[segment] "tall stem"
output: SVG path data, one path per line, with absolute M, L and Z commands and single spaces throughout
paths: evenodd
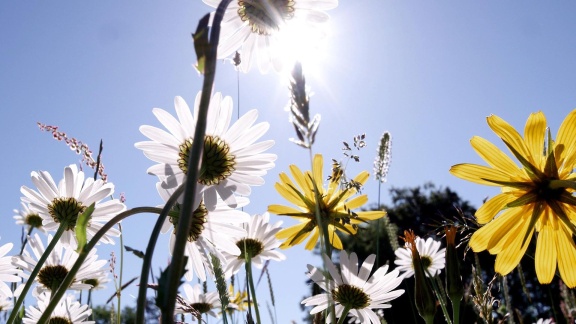
M 190 227 L 192 223 L 192 211 L 195 204 L 194 200 L 203 148 L 203 140 L 205 136 L 207 116 L 216 70 L 217 47 L 219 42 L 220 32 L 220 26 L 226 9 L 231 0 L 222 0 L 218 7 L 213 20 L 212 28 L 210 34 L 210 49 L 206 55 L 205 74 L 194 137 L 196 140 L 193 142 L 188 163 L 188 172 L 185 186 L 184 199 L 178 226 L 176 234 L 171 265 L 168 271 L 168 284 L 166 298 L 163 302 L 166 310 L 162 315 L 162 323 L 169 324 L 173 323 L 173 316 L 176 303 L 176 298 L 181 279 L 184 260 L 184 253 Z
M 154 250 L 162 227 L 165 220 L 173 206 L 184 190 L 184 184 L 181 184 L 175 191 L 165 204 L 158 218 L 150 236 L 143 261 L 140 278 L 136 312 L 136 323 L 143 324 L 145 315 L 145 308 L 147 300 L 146 298 L 148 279 L 151 271 L 151 267 Z
M 50 301 L 39 320 L 39 323 L 47 323 L 57 304 L 64 295 L 67 289 L 73 281 L 77 273 L 88 256 L 89 252 L 93 249 L 101 238 L 115 225 L 123 219 L 135 214 L 144 213 L 153 213 L 157 214 L 161 212 L 161 209 L 153 207 L 138 207 L 123 212 L 113 218 L 108 222 L 94 235 L 90 241 L 80 252 L 76 261 L 64 279 L 61 285 L 56 291 L 52 291 L 52 297 Z M 14 310 L 17 311 L 16 307 Z
M 46 248 L 44 252 L 38 261 L 35 267 L 31 273 L 21 293 L 18 298 L 8 319 L 7 323 L 9 324 L 13 323 L 24 300 L 26 296 L 28 291 L 33 283 L 36 277 L 42 268 L 46 260 L 53 250 L 56 245 L 68 226 L 68 223 L 60 223 L 58 228 L 52 239 Z
M 121 224 L 118 224 L 120 232 L 120 270 L 118 287 L 116 293 L 118 303 L 117 308 L 117 323 L 121 323 L 121 297 L 123 281 L 123 261 L 124 251 L 123 236 Z
M 253 281 L 252 271 L 251 266 L 251 257 L 249 253 L 245 253 L 246 260 L 245 264 L 246 274 L 248 278 L 249 288 L 248 294 L 252 296 L 253 303 L 256 316 L 257 323 L 259 324 L 261 323 L 258 305 L 255 288 Z

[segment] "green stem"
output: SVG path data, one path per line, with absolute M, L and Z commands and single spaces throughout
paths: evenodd
M 343 324 L 351 308 L 349 305 L 346 305 L 339 319 L 338 324 Z
M 436 280 L 440 280 L 436 276 L 432 277 L 431 276 L 427 277 L 429 278 L 432 285 L 434 291 L 438 299 L 445 318 L 448 324 L 452 324 L 446 305 L 446 301 L 443 293 L 439 287 L 440 285 L 437 284 Z M 426 273 L 430 276 L 430 274 L 426 269 Z
M 58 228 L 52 239 L 46 248 L 44 252 L 38 261 L 35 267 L 31 273 L 22 291 L 13 307 L 13 310 L 10 315 L 7 322 L 9 324 L 13 323 L 15 319 L 19 309 L 23 302 L 26 296 L 28 291 L 33 283 L 36 277 L 42 268 L 46 260 L 51 253 L 68 226 L 67 223 L 60 223 Z
M 28 238 L 31 234 L 34 228 L 35 227 L 30 226 L 30 228 L 29 228 L 26 236 L 22 242 L 21 249 L 19 255 L 22 255 L 26 245 L 27 245 L 28 241 Z
M 161 212 L 161 209 L 153 207 L 138 207 L 123 212 L 113 218 L 108 222 L 97 232 L 86 246 L 80 252 L 77 259 L 60 286 L 57 290 L 52 292 L 52 298 L 50 302 L 47 306 L 39 320 L 39 323 L 46 323 L 60 300 L 64 295 L 67 289 L 74 280 L 75 276 L 90 252 L 96 245 L 99 241 L 112 227 L 123 219 L 136 214 L 143 213 L 153 213 L 157 214 Z
M 185 247 L 187 242 L 190 227 L 192 223 L 194 200 L 203 148 L 203 140 L 205 136 L 207 115 L 216 71 L 217 50 L 220 34 L 220 26 L 226 9 L 231 0 L 222 0 L 219 5 L 214 16 L 213 22 L 210 34 L 210 48 L 206 56 L 205 74 L 194 136 L 194 139 L 199 139 L 193 142 L 188 162 L 188 171 L 185 186 L 184 199 L 176 234 L 172 257 L 171 265 L 168 271 L 168 283 L 166 296 L 166 300 L 162 301 L 166 310 L 162 315 L 162 323 L 167 324 L 173 323 L 173 316 L 175 308 L 178 289 L 182 275 L 181 272 L 183 268 Z
M 182 183 L 174 192 L 163 207 L 150 236 L 143 261 L 140 278 L 136 312 L 136 323 L 143 324 L 145 317 L 145 308 L 147 301 L 146 297 L 149 275 L 152 270 L 151 267 L 153 255 L 158 238 L 165 220 L 174 205 L 184 190 L 184 186 Z
M 377 218 L 376 231 L 376 267 L 374 268 L 378 269 L 379 268 L 380 250 L 380 234 L 381 218 Z M 377 210 L 380 210 L 381 206 L 380 198 L 381 194 L 381 182 L 382 181 L 378 180 L 379 185 L 378 186 L 378 195 Z
M 453 312 L 453 323 L 455 324 L 459 324 L 460 310 L 461 299 L 454 299 L 456 300 L 451 300 L 452 304 Z
M 255 288 L 253 281 L 253 278 L 251 268 L 251 257 L 249 253 L 245 253 L 246 260 L 245 265 L 246 272 L 248 279 L 249 287 L 248 292 L 249 296 L 251 294 L 254 307 L 254 309 L 256 316 L 257 323 L 259 324 L 261 323 L 258 305 Z
M 122 288 L 123 260 L 124 252 L 123 235 L 121 225 L 122 224 L 118 224 L 120 233 L 120 267 L 119 282 L 116 294 L 117 299 L 118 303 L 117 308 L 117 323 L 121 323 L 121 298 Z

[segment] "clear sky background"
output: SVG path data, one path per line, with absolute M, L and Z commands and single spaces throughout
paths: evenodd
M 314 151 L 340 160 L 342 141 L 352 142 L 353 135 L 366 132 L 368 147 L 360 152 L 361 164 L 351 163 L 348 171 L 351 176 L 364 169 L 371 171 L 380 134 L 387 130 L 393 135 L 392 162 L 382 201 L 387 202 L 387 188 L 417 186 L 429 181 L 452 189 L 478 208 L 485 197 L 495 194 L 495 189 L 465 182 L 448 174 L 451 165 L 464 162 L 483 163 L 470 146 L 469 139 L 476 134 L 498 143 L 484 119 L 491 114 L 499 115 L 522 132 L 529 113 L 543 110 L 555 135 L 561 121 L 576 104 L 576 3 L 568 1 L 343 1 L 333 10 L 323 56 L 306 77 L 313 91 L 310 110 L 323 116 Z M 146 139 L 138 130 L 140 125 L 161 126 L 150 111 L 157 106 L 174 114 L 173 98 L 179 94 L 191 105 L 203 81 L 191 66 L 196 61 L 190 34 L 195 31 L 198 20 L 212 9 L 199 0 L 149 1 L 103 1 L 88 2 L 72 1 L 0 1 L 0 123 L 1 135 L 0 185 L 1 244 L 12 241 L 18 246 L 21 231 L 12 221 L 13 209 L 20 207 L 20 186 L 31 186 L 30 171 L 47 170 L 59 181 L 66 165 L 79 162 L 79 157 L 36 127 L 37 122 L 60 126 L 61 130 L 86 143 L 95 151 L 101 138 L 104 142 L 103 160 L 110 180 L 116 187 L 116 196 L 124 191 L 128 207 L 155 206 L 162 202 L 155 189 L 156 178 L 145 173 L 152 164 L 133 144 Z M 266 185 L 253 189 L 247 213 L 263 213 L 269 204 L 285 203 L 272 187 L 280 172 L 286 172 L 290 163 L 309 169 L 308 153 L 287 140 L 295 135 L 284 108 L 289 98 L 285 77 L 276 73 L 261 75 L 256 70 L 240 75 L 240 93 L 238 99 L 237 74 L 230 63 L 219 62 L 215 89 L 233 97 L 235 107 L 240 99 L 240 113 L 259 108 L 259 121 L 267 121 L 272 126 L 264 138 L 277 141 L 271 151 L 278 155 L 277 166 L 266 175 Z M 286 250 L 287 261 L 270 265 L 276 300 L 279 323 L 300 322 L 303 315 L 298 305 L 308 290 L 304 283 L 306 263 L 319 264 L 319 259 L 299 246 Z M 144 251 L 154 220 L 154 215 L 137 215 L 123 222 L 124 244 Z M 167 236 L 161 237 L 155 254 L 154 271 L 165 267 L 169 259 Z M 125 254 L 125 281 L 139 274 L 141 259 Z M 377 201 L 377 182 L 371 179 L 365 189 L 371 204 Z M 117 247 L 100 246 L 97 253 L 106 260 L 112 250 L 118 255 Z M 122 303 L 133 305 L 134 286 L 126 291 Z M 95 299 L 102 303 L 113 291 L 98 292 Z M 265 283 L 259 291 L 260 301 L 268 300 Z

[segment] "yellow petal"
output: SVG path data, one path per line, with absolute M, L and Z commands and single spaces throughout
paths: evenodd
M 496 234 L 498 235 L 497 240 L 501 239 L 502 235 L 501 227 L 505 228 L 509 228 L 518 221 L 516 213 L 512 210 L 506 210 L 498 217 L 486 225 L 477 230 L 472 236 L 469 242 L 470 246 L 474 252 L 479 252 L 488 249 L 491 238 Z
M 361 183 L 363 186 L 369 178 L 370 174 L 366 171 L 361 171 L 354 179 L 354 181 Z
M 304 222 L 303 223 L 291 226 L 292 227 L 285 228 L 281 230 L 276 234 L 276 238 L 279 239 L 285 239 L 298 233 L 303 228 L 307 225 Z
M 387 215 L 385 211 L 364 211 L 362 212 L 357 212 L 358 218 L 360 219 L 354 219 L 356 218 L 351 219 L 351 223 L 355 224 L 359 224 L 364 222 L 365 221 L 375 220 L 383 217 Z
M 337 234 L 335 233 L 336 231 L 334 226 L 329 226 L 328 230 L 329 234 L 329 241 L 332 245 L 335 248 L 341 250 L 343 249 L 343 245 L 342 242 Z
M 516 227 L 508 236 L 508 239 L 505 246 L 501 252 L 497 255 L 495 263 L 495 271 L 502 275 L 506 275 L 512 271 L 519 263 L 527 248 L 534 232 L 533 228 L 529 233 L 525 243 L 522 247 L 523 240 L 527 232 L 531 222 L 524 221 L 521 226 Z
M 488 243 L 488 251 L 492 254 L 497 254 L 506 249 L 509 243 L 508 243 L 512 238 L 524 225 L 524 222 L 529 222 L 529 216 L 532 212 L 532 208 L 525 206 L 511 209 L 505 214 L 509 214 L 509 222 L 504 223 L 496 230 L 494 232 Z
M 285 186 L 279 183 L 276 183 L 274 187 L 275 187 L 276 191 L 285 199 L 289 202 L 297 206 L 304 208 L 306 208 L 306 205 L 295 192 L 292 188 Z
M 492 114 L 491 116 L 487 117 L 487 121 L 490 127 L 498 136 L 504 140 L 523 156 L 530 162 L 533 163 L 532 156 L 520 134 L 509 124 L 501 118 Z
M 506 208 L 506 204 L 516 199 L 518 197 L 505 193 L 501 193 L 491 198 L 487 201 L 476 211 L 475 215 L 479 224 L 485 224 L 492 220 L 500 211 Z
M 479 156 L 485 160 L 490 166 L 503 172 L 510 175 L 523 175 L 519 168 L 510 157 L 500 150 L 497 146 L 485 139 L 477 136 L 474 136 L 470 141 L 472 146 Z
M 323 187 L 323 180 L 324 182 L 323 173 L 323 156 L 320 154 L 316 154 L 313 159 L 313 176 L 316 183 L 319 188 Z
M 455 165 L 450 168 L 450 173 L 462 179 L 481 184 L 492 186 L 502 186 L 484 179 L 487 179 L 499 181 L 510 181 L 510 176 L 507 174 L 495 169 L 489 167 L 473 164 L 469 164 L 459 164 Z
M 274 204 L 268 206 L 268 212 L 279 215 L 283 215 L 299 213 L 303 214 L 305 213 L 301 210 L 297 209 L 287 206 L 279 205 L 274 205 Z
M 537 240 L 535 259 L 535 267 L 538 281 L 543 284 L 549 284 L 552 280 L 556 271 L 557 259 L 556 235 L 560 234 L 552 227 L 549 222 L 541 227 Z
M 305 247 L 305 249 L 310 250 L 312 250 L 315 246 L 318 240 L 319 234 L 317 227 L 316 227 L 312 230 L 311 235 L 311 236 Z
M 296 165 L 290 165 L 290 171 L 296 183 L 301 190 L 301 192 L 305 193 L 310 190 L 308 189 L 310 188 L 307 183 L 305 175 Z
M 562 123 L 557 133 L 556 140 L 556 145 L 557 147 L 561 145 L 564 147 L 560 156 L 557 156 L 557 161 L 561 161 L 564 160 L 564 169 L 569 172 L 573 169 L 576 162 L 576 109 L 571 112 L 567 116 Z
M 525 142 L 532 157 L 533 161 L 535 161 L 535 166 L 541 170 L 544 168 L 546 160 L 546 155 L 543 154 L 544 151 L 545 139 L 547 131 L 546 119 L 543 113 L 540 110 L 539 112 L 531 114 L 526 122 L 524 134 Z
M 363 194 L 355 197 L 347 201 L 346 201 L 345 205 L 350 209 L 354 209 L 358 208 L 362 206 L 368 202 L 368 198 L 367 195 Z
M 556 244 L 558 251 L 558 266 L 561 278 L 570 289 L 576 287 L 576 247 L 569 230 L 562 224 L 556 232 Z

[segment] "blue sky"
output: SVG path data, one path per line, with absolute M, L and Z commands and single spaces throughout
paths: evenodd
M 351 176 L 364 169 L 371 171 L 379 136 L 387 129 L 393 136 L 392 163 L 388 179 L 383 188 L 421 185 L 428 181 L 454 190 L 477 207 L 482 199 L 495 193 L 494 189 L 462 181 L 447 173 L 451 165 L 463 162 L 483 163 L 468 144 L 474 134 L 498 142 L 484 121 L 486 116 L 496 113 L 522 132 L 528 114 L 542 109 L 554 134 L 563 118 L 576 106 L 576 19 L 576 3 L 567 1 L 548 3 L 532 1 L 464 1 L 422 2 L 344 0 L 331 14 L 324 57 L 306 78 L 313 92 L 310 110 L 323 116 L 314 151 L 341 160 L 341 141 L 351 142 L 355 134 L 366 133 L 368 147 L 360 152 L 361 164 L 351 163 L 348 171 Z M 20 185 L 31 186 L 30 171 L 46 170 L 59 180 L 65 165 L 78 162 L 80 158 L 36 128 L 36 121 L 54 125 L 96 149 L 101 138 L 104 142 L 104 162 L 110 180 L 116 185 L 117 193 L 125 192 L 128 207 L 151 206 L 162 203 L 154 188 L 155 178 L 144 171 L 152 164 L 133 144 L 146 138 L 137 130 L 141 124 L 160 126 L 151 111 L 155 106 L 174 113 L 173 100 L 178 94 L 191 104 L 203 81 L 192 68 L 195 56 L 190 35 L 201 16 L 212 10 L 199 0 L 177 1 L 114 1 L 80 2 L 4 1 L 0 3 L 0 118 L 2 154 L 0 161 L 0 209 L 4 222 L 0 229 L 1 243 L 19 240 L 20 230 L 12 223 L 12 209 L 19 208 Z M 265 185 L 254 189 L 247 213 L 262 213 L 271 203 L 284 203 L 272 185 L 291 163 L 308 169 L 308 153 L 287 140 L 295 135 L 284 108 L 289 99 L 285 78 L 273 72 L 262 76 L 255 70 L 240 76 L 240 96 L 237 92 L 237 74 L 229 63 L 220 62 L 214 89 L 241 101 L 240 112 L 259 108 L 259 121 L 269 121 L 271 128 L 264 138 L 277 141 L 272 151 L 278 155 L 276 167 L 267 174 Z M 306 263 L 319 264 L 319 260 L 299 246 L 286 251 L 287 261 L 271 265 L 279 322 L 301 321 L 299 302 L 306 293 L 305 279 Z M 153 225 L 153 215 L 139 215 L 123 222 L 125 245 L 144 250 L 146 238 Z M 162 237 L 155 254 L 155 270 L 168 264 L 167 237 Z M 139 275 L 140 260 L 126 254 L 124 279 Z M 371 203 L 376 203 L 377 183 L 372 180 L 365 189 Z M 106 259 L 115 248 L 99 247 L 99 255 Z M 136 288 L 127 290 L 123 303 L 129 305 Z M 112 291 L 105 291 L 97 300 L 105 300 Z M 259 296 L 268 296 L 264 288 Z

